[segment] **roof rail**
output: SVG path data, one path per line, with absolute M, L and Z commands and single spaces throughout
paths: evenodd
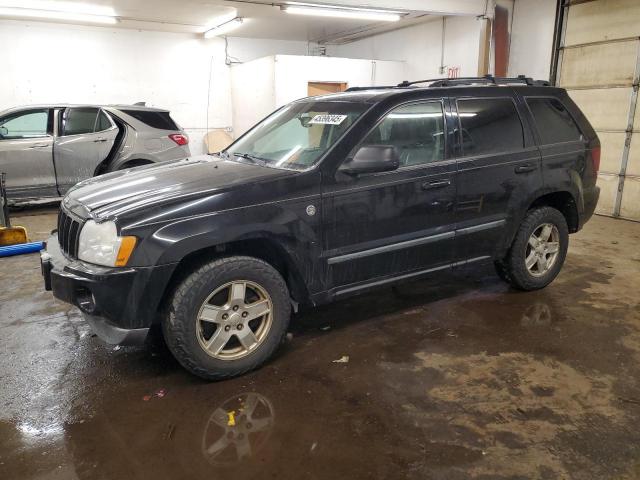
M 551 84 L 547 81 L 539 80 L 534 80 L 521 74 L 517 77 L 495 77 L 491 75 L 487 75 L 482 77 L 439 78 L 430 79 L 408 82 L 410 81 L 404 81 L 396 86 L 399 87 L 409 87 L 417 84 L 430 83 L 429 87 L 441 87 L 459 85 L 468 85 L 477 83 L 497 85 L 518 84 L 523 84 L 531 86 L 548 86 Z
M 381 90 L 393 88 L 397 88 L 397 86 L 395 85 L 391 85 L 387 86 L 374 86 L 362 87 L 360 86 L 350 87 L 345 90 L 345 92 L 350 92 L 368 90 Z
M 404 81 L 396 85 L 361 87 L 350 87 L 344 91 L 349 92 L 368 90 L 372 90 L 395 89 L 412 87 L 419 84 L 428 83 L 428 87 L 446 87 L 460 85 L 471 85 L 475 84 L 492 85 L 502 85 L 521 84 L 529 86 L 551 86 L 550 82 L 543 80 L 535 80 L 524 75 L 520 75 L 516 77 L 495 77 L 491 75 L 487 75 L 482 77 L 437 78 L 414 81 Z

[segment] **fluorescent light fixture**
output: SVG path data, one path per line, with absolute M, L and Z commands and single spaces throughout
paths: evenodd
M 115 12 L 112 8 L 101 6 L 88 4 L 69 2 L 58 2 L 38 0 L 0 0 L 0 16 L 7 17 L 36 18 L 34 19 L 68 21 L 85 23 L 114 24 L 118 22 Z
M 295 2 L 290 2 L 280 7 L 284 12 L 292 14 L 317 16 L 339 18 L 346 18 L 379 21 L 399 21 L 401 17 L 402 12 L 353 7 L 334 6 Z
M 213 27 L 203 33 L 205 38 L 211 38 L 216 36 L 223 35 L 239 27 L 243 23 L 244 19 L 240 17 L 236 17 L 228 21 Z

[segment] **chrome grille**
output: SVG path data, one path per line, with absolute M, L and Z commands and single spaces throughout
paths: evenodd
M 73 218 L 62 209 L 61 208 L 58 217 L 58 240 L 61 250 L 73 258 L 77 258 L 80 231 L 82 226 L 81 223 Z

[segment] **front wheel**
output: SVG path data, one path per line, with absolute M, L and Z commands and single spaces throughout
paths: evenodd
M 256 368 L 266 361 L 281 343 L 288 327 L 291 306 L 287 286 L 280 274 L 270 265 L 259 259 L 238 256 L 219 259 L 208 263 L 195 270 L 180 283 L 176 289 L 163 324 L 163 331 L 168 347 L 179 362 L 189 371 L 207 380 L 219 380 L 240 375 Z
M 559 273 L 566 257 L 569 237 L 566 220 L 561 212 L 551 207 L 540 207 L 529 211 L 525 217 L 505 258 L 496 263 L 496 268 L 501 278 L 509 282 L 512 286 L 521 290 L 535 290 L 545 287 L 554 280 Z

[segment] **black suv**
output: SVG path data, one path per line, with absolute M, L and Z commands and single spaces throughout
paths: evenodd
M 381 88 L 355 88 L 343 93 L 298 100 L 277 110 L 217 155 L 190 158 L 108 174 L 79 183 L 62 201 L 57 228 L 41 255 L 45 285 L 56 297 L 79 307 L 97 334 L 112 344 L 143 341 L 151 325 L 160 324 L 169 348 L 184 367 L 203 378 L 220 379 L 244 373 L 265 362 L 283 340 L 291 312 L 301 304 L 318 305 L 378 287 L 469 264 L 492 261 L 501 277 L 520 290 L 542 289 L 558 275 L 567 253 L 569 233 L 577 232 L 592 215 L 599 195 L 596 182 L 601 146 L 593 128 L 564 90 L 522 77 L 511 79 L 482 78 L 416 82 Z

